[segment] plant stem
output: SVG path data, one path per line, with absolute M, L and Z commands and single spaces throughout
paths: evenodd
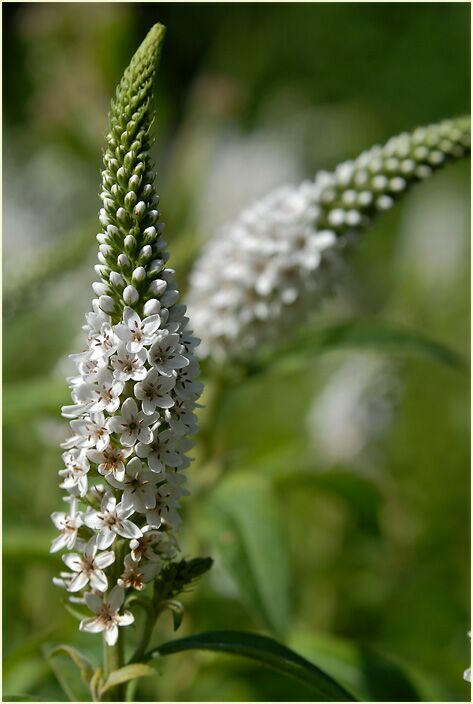
M 104 680 L 106 681 L 109 675 L 116 670 L 121 668 L 124 663 L 124 647 L 123 634 L 119 632 L 119 635 L 116 644 L 112 646 L 108 645 L 104 638 Z M 104 701 L 116 701 L 120 702 L 125 701 L 125 685 L 118 685 L 104 694 Z

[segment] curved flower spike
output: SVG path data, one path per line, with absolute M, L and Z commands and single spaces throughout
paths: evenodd
M 220 230 L 204 249 L 191 274 L 188 298 L 190 314 L 197 333 L 203 338 L 199 356 L 212 358 L 218 362 L 245 357 L 262 343 L 276 340 L 305 318 L 333 289 L 339 275 L 345 251 L 371 223 L 377 214 L 390 208 L 414 184 L 428 177 L 446 163 L 470 153 L 470 117 L 460 117 L 402 134 L 361 154 L 357 159 L 340 164 L 333 173 L 319 172 L 314 179 L 298 185 L 279 188 L 243 211 L 235 221 Z

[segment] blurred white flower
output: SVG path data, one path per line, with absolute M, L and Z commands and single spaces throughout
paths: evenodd
M 314 181 L 307 181 L 296 187 L 288 186 L 277 189 L 241 212 L 234 222 L 220 229 L 204 248 L 191 273 L 188 297 L 190 314 L 197 333 L 202 340 L 200 355 L 221 361 L 246 357 L 262 343 L 276 341 L 302 320 L 332 291 L 340 276 L 344 252 L 371 223 L 375 215 L 390 208 L 410 186 L 427 177 L 449 160 L 463 156 L 469 151 L 470 118 L 458 118 L 400 135 L 361 154 L 357 159 L 340 164 L 333 173 L 319 172 Z
M 353 354 L 348 361 L 342 363 L 329 377 L 327 382 L 315 398 L 309 411 L 306 423 L 311 443 L 317 456 L 327 465 L 354 463 L 370 444 L 380 437 L 388 428 L 399 396 L 400 384 L 395 366 L 391 363 L 372 355 Z

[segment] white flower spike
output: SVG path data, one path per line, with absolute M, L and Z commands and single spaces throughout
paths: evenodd
M 191 274 L 188 298 L 190 314 L 197 333 L 202 339 L 200 357 L 212 358 L 218 363 L 247 357 L 263 343 L 276 341 L 307 316 L 336 285 L 344 254 L 379 213 L 390 208 L 413 184 L 426 178 L 444 164 L 470 153 L 470 117 L 460 117 L 402 134 L 361 154 L 357 159 L 339 165 L 333 173 L 319 172 L 315 179 L 296 186 L 281 187 L 243 211 L 235 221 L 220 230 L 204 249 Z
M 179 499 L 185 495 L 183 470 L 191 462 L 185 455 L 192 445 L 188 435 L 197 430 L 193 410 L 202 389 L 194 350 L 199 342 L 187 327 L 186 307 L 178 303 L 173 270 L 165 268 L 168 257 L 156 206 L 158 202 L 149 155 L 153 82 L 164 29 L 157 24 L 137 51 L 118 88 L 112 108 L 108 146 L 104 156 L 100 219 L 104 231 L 97 236 L 100 245 L 96 270 L 101 279 L 92 286 L 96 296 L 83 328 L 86 334 L 85 350 L 71 356 L 78 373 L 69 379 L 73 404 L 63 407 L 63 415 L 70 419 L 71 437 L 62 444 L 64 467 L 59 473 L 70 507 L 68 511 L 54 513 L 51 518 L 59 533 L 52 543 L 51 551 L 67 550 L 62 559 L 70 572 L 61 572 L 55 583 L 70 592 L 75 603 L 86 604 L 96 616 L 82 619 L 79 629 L 92 633 L 103 633 L 108 646 L 114 646 L 119 636 L 119 627 L 133 623 L 132 613 L 119 611 L 130 591 L 144 589 L 178 553 L 174 531 L 179 522 Z M 176 405 L 176 417 L 167 414 Z

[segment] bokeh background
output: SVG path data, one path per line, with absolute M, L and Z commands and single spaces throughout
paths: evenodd
M 4 694 L 61 699 L 60 689 L 41 651 L 43 643 L 72 642 L 98 658 L 100 639 L 79 633 L 51 579 L 60 569 L 60 557 L 47 553 L 52 532 L 48 514 L 59 507 L 60 442 L 67 431 L 58 409 L 67 399 L 65 356 L 80 347 L 80 325 L 90 303 L 96 242 L 100 162 L 110 98 L 125 66 L 151 24 L 160 21 L 168 28 L 159 81 L 156 157 L 163 215 L 173 264 L 183 291 L 192 262 L 203 242 L 245 205 L 280 184 L 297 182 L 399 132 L 469 111 L 470 7 L 466 3 L 338 4 L 9 3 L 3 6 L 4 93 L 3 154 L 4 399 L 3 406 Z M 185 599 L 186 615 L 179 635 L 209 629 L 244 628 L 275 636 L 327 670 L 365 699 L 463 701 L 470 698 L 462 673 L 469 663 L 470 580 L 469 385 L 467 374 L 431 359 L 373 350 L 335 349 L 313 354 L 302 364 L 261 374 L 225 391 L 213 425 L 225 468 L 193 463 L 180 541 L 185 555 L 213 555 L 215 567 Z M 319 312 L 320 325 L 360 318 L 400 324 L 442 342 L 469 359 L 469 160 L 464 160 L 422 184 L 374 226 L 351 261 L 350 276 L 341 293 Z M 142 680 L 135 694 L 139 700 L 305 700 L 311 696 L 295 684 L 240 660 L 189 652 L 162 662 L 160 678 Z M 164 618 L 156 640 L 172 637 L 170 617 Z

